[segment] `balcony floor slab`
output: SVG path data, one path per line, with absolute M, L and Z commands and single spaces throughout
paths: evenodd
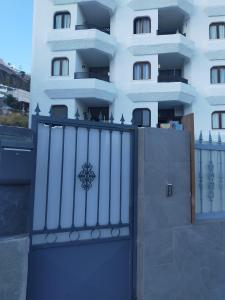
M 79 79 L 75 80 L 71 79 L 66 79 L 62 80 L 56 79 L 51 79 L 46 83 L 45 92 L 48 97 L 52 99 L 70 99 L 77 98 L 82 99 L 95 98 L 105 102 L 106 103 L 113 103 L 117 93 L 114 85 L 115 84 L 95 79 Z

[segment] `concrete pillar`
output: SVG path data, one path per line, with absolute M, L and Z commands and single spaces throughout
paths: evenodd
M 189 137 L 187 133 L 173 130 L 147 128 L 139 130 L 138 185 L 138 251 L 137 255 L 138 259 L 138 263 L 137 267 L 138 271 L 137 278 L 138 282 L 137 286 L 138 300 L 166 300 L 183 299 L 181 296 L 177 298 L 173 290 L 177 288 L 178 280 L 177 282 L 178 271 L 173 263 L 173 228 L 190 224 L 191 218 L 190 189 L 190 168 Z M 172 184 L 172 194 L 169 198 L 167 195 L 167 188 L 168 184 Z

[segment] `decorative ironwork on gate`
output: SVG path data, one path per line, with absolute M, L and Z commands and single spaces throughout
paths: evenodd
M 195 145 L 196 157 L 196 191 L 197 207 L 196 207 L 198 219 L 220 218 L 225 216 L 225 199 L 224 195 L 225 191 L 225 143 L 223 142 L 219 133 L 217 138 L 213 137 L 210 131 L 208 140 L 204 141 L 202 133 L 201 132 L 198 140 Z
M 93 166 L 89 163 L 85 163 L 82 167 L 82 171 L 80 172 L 78 176 L 82 184 L 82 188 L 85 190 L 89 190 L 92 186 L 92 182 L 93 182 L 96 176 L 93 170 Z
M 81 114 L 77 111 L 74 119 L 57 119 L 50 116 L 42 116 L 38 105 L 31 124 L 36 134 L 37 154 L 34 199 L 31 236 L 33 245 L 53 244 L 79 241 L 79 242 L 91 239 L 114 239 L 130 237 L 133 229 L 134 203 L 134 167 L 135 159 L 134 150 L 136 127 L 132 124 L 126 126 L 123 114 L 119 125 L 115 123 L 112 113 L 108 121 L 103 121 L 101 114 L 98 121 L 92 121 L 91 114 L 86 114 L 84 120 L 79 119 Z

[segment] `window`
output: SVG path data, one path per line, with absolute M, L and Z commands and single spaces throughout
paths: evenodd
M 209 31 L 209 35 L 210 39 L 225 39 L 225 23 L 221 22 L 219 23 L 212 23 L 210 26 Z
M 134 20 L 134 34 L 140 34 L 151 33 L 151 19 L 148 17 L 139 17 Z
M 134 64 L 133 71 L 133 79 L 136 80 L 146 80 L 151 79 L 151 64 L 148 62 L 138 62 Z
M 150 127 L 151 125 L 151 111 L 148 109 L 140 108 L 133 110 L 133 121 L 134 125 L 138 126 L 139 127 Z
M 69 74 L 69 60 L 66 58 L 54 58 L 52 62 L 52 76 L 68 76 Z
M 218 111 L 213 113 L 212 114 L 212 129 L 225 129 L 225 111 Z
M 66 105 L 55 105 L 51 106 L 51 115 L 53 118 L 64 119 L 68 117 L 68 109 Z
M 211 69 L 211 82 L 212 84 L 216 84 L 225 83 L 225 66 L 216 66 Z
M 70 28 L 71 22 L 71 16 L 69 12 L 57 12 L 54 16 L 54 29 L 59 29 Z

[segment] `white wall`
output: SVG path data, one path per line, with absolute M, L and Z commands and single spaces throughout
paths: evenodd
M 189 31 L 190 37 L 195 43 L 195 53 L 189 65 L 189 73 L 188 78 L 191 84 L 196 88 L 197 92 L 197 97 L 190 110 L 195 113 L 195 121 L 196 135 L 198 136 L 201 130 L 202 130 L 205 138 L 208 138 L 209 134 L 209 130 L 211 130 L 211 116 L 212 112 L 221 110 L 225 110 L 225 98 L 224 101 L 224 105 L 219 106 L 215 105 L 210 105 L 206 98 L 208 88 L 212 86 L 210 82 L 210 71 L 211 67 L 219 65 L 225 65 L 225 60 L 217 60 L 211 61 L 207 58 L 206 54 L 208 50 L 208 46 L 210 42 L 215 42 L 209 39 L 209 25 L 214 22 L 225 21 L 225 16 L 212 17 L 208 17 L 205 11 L 205 1 L 195 0 L 195 7 L 194 12 L 190 19 L 189 27 Z M 213 130 L 213 134 L 216 135 L 218 134 L 218 130 Z M 224 135 L 223 131 L 220 131 L 222 135 Z
M 75 99 L 66 99 L 65 101 L 54 99 L 49 99 L 44 92 L 43 87 L 46 86 L 46 81 L 50 79 L 55 80 L 51 76 L 51 62 L 54 57 L 60 57 L 65 56 L 69 58 L 70 62 L 70 72 L 69 77 L 73 78 L 75 69 L 76 53 L 71 51 L 55 52 L 54 54 L 50 49 L 47 40 L 48 33 L 53 29 L 53 18 L 56 11 L 69 11 L 71 14 L 71 29 L 65 29 L 73 31 L 77 22 L 78 15 L 77 10 L 77 5 L 73 4 L 60 6 L 54 6 L 52 1 L 40 0 L 35 0 L 34 3 L 33 32 L 33 50 L 32 69 L 31 92 L 31 105 L 30 112 L 33 113 L 38 102 L 42 113 L 40 114 L 48 115 L 51 105 L 64 104 L 68 106 L 69 117 L 73 118 L 76 110 Z
M 116 53 L 110 64 L 110 77 L 117 90 L 117 96 L 113 104 L 109 110 L 114 113 L 115 121 L 119 121 L 123 112 L 127 122 L 131 120 L 133 109 L 138 107 L 151 109 L 152 115 L 152 127 L 156 126 L 158 117 L 158 102 L 133 103 L 127 96 L 129 88 L 133 83 L 133 64 L 137 61 L 150 61 L 152 69 L 152 74 L 150 82 L 157 82 L 158 70 L 158 55 L 133 56 L 129 50 L 133 34 L 133 20 L 138 16 L 150 16 L 152 24 L 152 30 L 151 34 L 146 35 L 146 39 L 150 36 L 155 36 L 158 28 L 158 9 L 153 9 L 140 11 L 136 11 L 128 6 L 130 0 L 117 0 L 118 3 L 117 10 L 111 18 L 111 34 L 116 41 L 117 45 Z M 39 0 L 34 0 L 34 25 L 33 48 L 32 82 L 31 91 L 31 100 L 32 98 L 31 112 L 34 111 L 37 101 L 43 114 L 48 114 L 51 104 L 64 104 L 68 106 L 69 113 L 69 117 L 73 117 L 75 113 L 77 106 L 83 107 L 82 103 L 76 104 L 75 99 L 53 99 L 48 99 L 43 88 L 46 84 L 46 80 L 54 80 L 51 76 L 51 61 L 54 57 L 61 56 L 65 56 L 69 58 L 70 62 L 70 71 L 69 78 L 73 78 L 75 72 L 83 71 L 81 58 L 76 55 L 76 51 L 65 51 L 51 52 L 47 39 L 48 34 L 52 29 L 54 12 L 62 10 L 68 10 L 71 14 L 71 28 L 67 29 L 73 34 L 74 30 L 76 24 L 82 24 L 84 20 L 82 13 L 77 4 L 61 5 L 53 5 L 53 1 Z M 196 98 L 192 105 L 185 106 L 185 114 L 194 112 L 195 116 L 196 136 L 202 130 L 206 136 L 211 128 L 211 113 L 216 110 L 225 110 L 225 102 L 218 106 L 211 105 L 206 98 L 208 90 L 211 86 L 210 81 L 210 68 L 215 65 L 225 65 L 225 60 L 218 60 L 210 61 L 207 56 L 208 46 L 211 41 L 209 39 L 209 23 L 219 21 L 225 21 L 225 16 L 208 17 L 205 10 L 207 1 L 203 0 L 193 0 L 194 5 L 194 9 L 191 17 L 186 20 L 186 29 L 187 35 L 195 44 L 194 56 L 184 65 L 184 77 L 188 79 L 190 84 L 196 89 Z M 68 78 L 62 78 L 63 81 Z

